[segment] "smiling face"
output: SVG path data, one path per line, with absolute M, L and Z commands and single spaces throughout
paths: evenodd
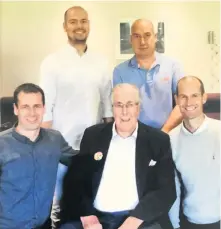
M 123 85 L 116 86 L 113 91 L 113 111 L 116 127 L 116 129 L 119 135 L 121 135 L 120 133 L 125 132 L 123 133 L 128 133 L 128 136 L 133 133 L 133 132 L 136 128 L 138 118 L 140 109 L 139 98 L 139 91 L 134 86 L 127 84 L 121 84 Z
M 89 34 L 89 24 L 88 15 L 87 13 L 83 8 L 79 7 L 73 7 L 69 9 L 68 10 L 65 15 L 65 21 L 63 25 L 64 29 L 67 34 L 69 42 L 73 44 L 85 44 Z
M 207 97 L 205 93 L 202 94 L 200 82 L 197 79 L 193 78 L 188 78 L 181 80 L 178 84 L 178 94 L 179 95 L 175 96 L 177 105 L 179 105 L 179 107 L 184 119 L 194 119 L 203 115 L 203 105 L 206 101 Z
M 155 36 L 153 25 L 151 21 L 145 20 L 140 19 L 136 21 L 135 21 L 131 29 L 131 43 L 134 53 L 138 56 L 142 57 L 149 56 L 153 55 L 155 51 L 156 41 L 156 34 Z
M 43 104 L 42 97 L 41 93 L 28 93 L 20 92 L 18 95 L 18 102 L 17 107 L 14 103 L 14 112 L 18 117 L 18 128 L 23 131 L 30 131 L 37 130 L 39 129 L 42 122 L 45 109 Z

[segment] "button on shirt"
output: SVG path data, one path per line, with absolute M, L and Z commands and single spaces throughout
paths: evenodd
M 75 150 L 79 150 L 79 145 L 85 129 L 90 126 L 101 122 L 104 117 L 112 117 L 112 110 L 110 94 L 111 94 L 111 83 L 110 74 L 108 74 L 108 61 L 102 56 L 97 54 L 91 53 L 89 49 L 81 56 L 79 56 L 75 48 L 68 44 L 56 52 L 48 56 L 43 62 L 41 66 L 41 80 L 40 84 L 45 92 L 46 100 L 46 113 L 44 117 L 44 121 L 53 121 L 53 129 L 59 130 L 67 141 Z
M 135 170 L 135 152 L 137 133 L 137 128 L 130 137 L 124 138 L 120 137 L 117 133 L 115 129 L 115 125 L 113 125 L 113 133 L 104 168 L 99 188 L 94 202 L 94 206 L 97 210 L 107 212 L 115 212 L 134 209 L 137 204 L 139 200 L 138 197 L 136 181 Z
M 0 136 L 0 229 L 29 229 L 37 227 L 43 224 L 49 215 L 51 207 L 55 184 L 57 169 L 60 157 L 64 154 L 73 154 L 71 146 L 70 148 L 60 133 L 54 130 L 49 130 L 41 129 L 39 136 L 34 142 L 16 132 L 14 128 L 1 133 Z
M 135 56 L 131 59 L 118 65 L 114 70 L 113 77 L 113 85 L 121 83 L 128 83 L 136 85 L 140 89 L 141 99 L 141 109 L 139 119 L 142 122 L 153 127 L 160 128 L 162 127 L 168 118 L 173 108 L 173 104 L 172 103 L 173 99 L 172 97 L 176 90 L 176 86 L 179 79 L 184 75 L 178 63 L 171 59 L 159 53 L 155 53 L 156 60 L 155 61 L 149 70 L 145 69 L 139 67 Z
M 206 117 L 202 125 L 194 133 L 190 133 L 184 126 L 183 123 L 170 132 L 171 143 L 173 152 L 173 158 L 177 169 L 181 176 L 184 187 L 183 212 L 189 221 L 196 224 L 207 224 L 214 223 L 220 220 L 220 141 L 220 121 Z M 177 199 L 169 213 L 174 228 L 179 228 L 179 223 L 180 189 L 180 181 L 176 176 Z

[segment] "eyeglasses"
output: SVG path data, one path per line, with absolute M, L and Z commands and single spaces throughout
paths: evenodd
M 132 109 L 133 108 L 139 104 L 139 102 L 134 103 L 130 102 L 129 102 L 125 104 L 121 103 L 117 102 L 119 103 L 114 103 L 113 106 L 118 109 L 123 109 L 125 107 L 127 109 Z

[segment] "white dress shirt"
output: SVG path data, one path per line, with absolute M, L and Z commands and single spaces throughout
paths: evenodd
M 190 133 L 184 126 L 183 123 L 170 132 L 170 135 L 174 161 L 177 169 L 180 173 L 185 187 L 185 194 L 182 207 L 185 216 L 187 217 L 188 221 L 197 224 L 207 224 L 214 223 L 220 220 L 220 121 L 205 117 L 203 124 L 194 133 Z M 169 215 L 174 228 L 179 228 L 180 187 L 180 182 L 176 176 L 177 199 L 170 211 Z
M 94 203 L 94 207 L 100 211 L 109 212 L 115 212 L 134 209 L 137 204 L 139 200 L 137 190 L 135 168 L 135 153 L 137 133 L 138 126 L 131 136 L 124 138 L 120 137 L 116 132 L 114 124 L 113 126 L 113 133 L 104 168 L 101 180 L 96 197 Z
M 112 117 L 112 111 L 110 93 L 111 95 L 111 83 L 110 74 L 108 74 L 108 62 L 103 56 L 92 53 L 88 50 L 81 56 L 79 56 L 75 48 L 68 44 L 65 47 L 50 55 L 44 60 L 41 66 L 41 80 L 40 85 L 44 90 L 46 98 L 46 113 L 44 117 L 44 121 L 53 121 L 53 128 L 60 131 L 68 143 L 76 150 L 78 150 L 83 133 L 86 128 L 97 123 L 100 123 L 104 117 Z

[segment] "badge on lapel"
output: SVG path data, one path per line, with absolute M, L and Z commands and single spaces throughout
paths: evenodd
M 103 157 L 103 153 L 101 152 L 96 152 L 94 155 L 94 159 L 97 161 L 101 160 Z

